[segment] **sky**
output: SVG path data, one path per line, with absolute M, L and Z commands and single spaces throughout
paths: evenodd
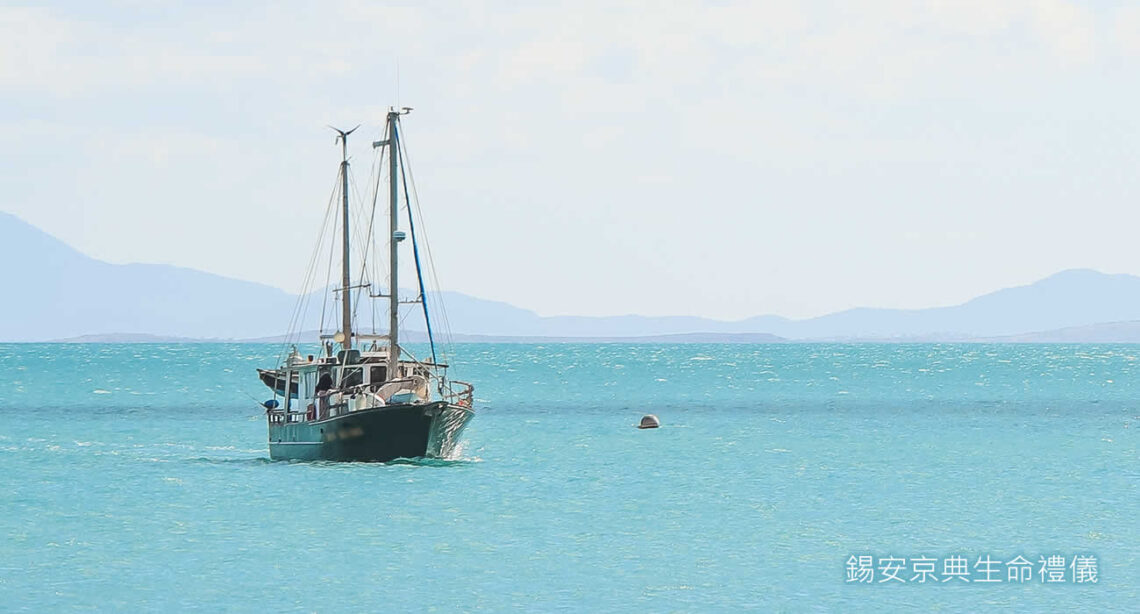
M 1140 119 L 1140 5 L 1122 2 L 1006 1 L 746 2 L 361 2 L 143 2 L 0 4 L 0 206 L 99 260 L 174 264 L 298 291 L 335 178 L 340 152 L 327 125 L 363 125 L 350 147 L 358 179 L 363 185 L 389 104 L 415 107 L 403 125 L 441 287 L 554 315 L 693 315 L 732 320 L 766 313 L 803 318 L 857 306 L 914 308 L 947 305 L 1074 267 L 1139 274 Z

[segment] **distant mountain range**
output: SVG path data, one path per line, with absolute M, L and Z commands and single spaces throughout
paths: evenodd
M 1066 270 L 1029 285 L 1000 290 L 954 306 L 912 310 L 859 308 L 799 321 L 769 314 L 732 322 L 685 316 L 653 317 L 632 315 L 608 317 L 561 316 L 547 317 L 511 305 L 452 292 L 442 292 L 455 341 L 607 341 L 755 343 L 810 340 L 835 341 L 1140 342 L 1140 276 L 1104 274 L 1093 270 Z M 0 213 L 0 285 L 6 297 L 0 304 L 0 341 L 130 341 L 274 340 L 290 321 L 297 297 L 276 288 L 169 265 L 138 264 L 116 265 L 92 259 L 8 213 Z M 311 318 L 303 323 L 304 328 L 316 328 Z
M 453 334 L 451 340 L 456 343 L 645 343 L 655 344 L 676 343 L 725 343 L 746 344 L 769 343 L 788 343 L 787 339 L 764 333 L 739 334 L 697 333 L 626 337 L 560 337 L 538 336 L 509 336 Z M 100 334 L 50 340 L 55 343 L 255 343 L 278 344 L 292 340 L 283 335 L 258 338 L 234 339 L 176 337 L 144 334 Z M 402 339 L 404 343 L 428 343 L 426 331 L 406 331 Z M 309 331 L 300 335 L 301 339 L 312 340 L 317 338 L 317 331 Z
M 1129 321 L 1097 324 L 1015 335 L 1006 336 L 989 339 L 981 338 L 975 340 L 982 342 L 1013 343 L 1140 343 L 1140 321 Z

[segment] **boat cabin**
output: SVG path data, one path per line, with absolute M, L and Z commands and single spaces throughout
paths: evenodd
M 394 404 L 419 404 L 431 401 L 431 381 L 439 379 L 447 366 L 408 360 L 399 360 L 394 377 L 389 377 L 388 349 L 374 346 L 366 350 L 343 350 L 334 355 L 302 356 L 295 349 L 281 369 L 262 372 L 263 381 L 280 392 L 285 402 L 281 417 L 283 421 L 319 420 L 359 409 Z M 290 382 L 290 395 L 284 395 L 285 382 Z

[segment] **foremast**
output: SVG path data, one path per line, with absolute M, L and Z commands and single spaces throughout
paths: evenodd
M 342 230 L 342 286 L 341 291 L 342 313 L 341 321 L 342 325 L 341 334 L 344 338 L 340 340 L 343 350 L 349 350 L 352 346 L 352 314 L 350 262 L 350 235 L 349 184 L 348 179 L 349 165 L 347 153 L 347 138 L 356 128 L 346 131 L 334 128 L 338 133 L 338 140 L 342 145 L 342 161 L 340 171 L 342 182 L 342 213 L 343 219 Z

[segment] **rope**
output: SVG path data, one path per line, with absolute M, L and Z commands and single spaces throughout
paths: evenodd
M 445 304 L 441 295 L 441 285 L 438 279 L 438 270 L 434 262 L 434 258 L 424 220 L 414 176 L 413 165 L 405 143 L 401 139 L 402 155 L 406 162 L 407 172 L 416 205 L 416 212 L 420 219 L 424 245 L 429 267 L 429 271 L 436 296 L 436 309 L 445 332 L 445 340 L 444 360 L 449 363 L 454 350 L 451 339 L 452 332 Z M 429 300 L 425 295 L 424 300 Z
M 413 213 L 411 207 L 404 161 L 402 151 L 398 151 L 400 167 L 408 213 L 409 229 L 411 234 L 414 260 L 416 269 L 421 301 L 433 362 L 437 362 L 435 343 L 430 320 L 427 297 L 424 285 Z
M 301 291 L 297 299 L 289 324 L 281 351 L 278 358 L 279 363 L 283 362 L 287 351 L 295 334 L 299 336 L 299 330 L 303 325 L 304 317 L 307 313 L 311 284 L 314 279 L 319 255 L 330 220 L 335 209 L 335 202 L 339 184 L 339 174 L 331 192 L 325 214 L 302 282 Z
M 335 302 L 334 293 L 330 291 L 332 284 L 332 266 L 336 249 L 336 240 L 329 241 L 329 254 L 324 293 L 322 297 L 322 312 L 318 335 L 323 334 L 325 327 L 326 310 L 330 302 Z M 334 201 L 335 213 L 335 218 L 340 220 L 340 208 Z M 338 171 L 338 183 L 339 185 L 340 174 Z M 340 189 L 338 184 L 337 195 Z

